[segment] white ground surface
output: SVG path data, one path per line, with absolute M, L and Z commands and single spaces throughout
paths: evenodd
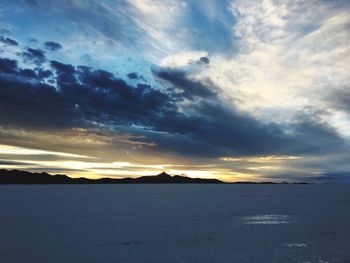
M 21 263 L 42 262 L 59 263 L 68 262 L 81 263 L 97 262 L 136 263 L 140 262 L 161 263 L 172 263 L 269 262 L 315 262 L 319 263 L 332 262 L 350 262 L 350 185 L 56 185 L 26 186 L 2 185 L 0 189 L 0 263 Z

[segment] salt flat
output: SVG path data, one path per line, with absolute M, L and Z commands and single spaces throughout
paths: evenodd
M 0 262 L 6 263 L 35 262 L 106 262 L 135 263 L 139 262 L 164 263 L 196 262 L 200 263 L 243 262 L 350 262 L 350 185 L 213 185 L 177 184 L 174 185 L 0 185 Z

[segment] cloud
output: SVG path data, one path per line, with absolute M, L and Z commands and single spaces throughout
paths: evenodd
M 128 0 L 129 10 L 128 15 L 141 31 L 144 39 L 147 39 L 147 45 L 152 51 L 152 53 L 157 55 L 162 54 L 168 54 L 168 52 L 177 50 L 179 46 L 182 46 L 181 41 L 181 38 L 186 36 L 186 28 L 178 29 L 179 18 L 185 13 L 186 7 L 186 3 L 179 1 L 169 0 L 171 1 L 160 1 L 156 3 L 148 0 Z
M 347 90 L 349 86 L 349 4 L 347 0 L 331 1 L 229 1 L 175 1 L 161 0 L 156 3 L 146 0 L 117 1 L 117 3 L 93 1 L 52 1 L 36 0 L 36 18 L 32 17 L 33 8 L 6 0 L 2 4 L 4 24 L 21 44 L 34 36 L 40 41 L 23 50 L 20 60 L 13 50 L 22 48 L 4 45 L 0 65 L 1 123 L 6 130 L 21 130 L 51 133 L 66 132 L 76 128 L 91 130 L 94 135 L 78 135 L 92 141 L 97 150 L 92 147 L 87 149 L 97 155 L 106 150 L 105 158 L 112 156 L 146 156 L 150 158 L 168 156 L 173 160 L 187 157 L 194 162 L 213 162 L 217 169 L 237 175 L 241 173 L 291 177 L 295 174 L 328 172 L 333 173 L 349 171 L 347 164 L 339 164 L 336 158 L 348 161 L 346 148 L 350 140 L 349 98 Z M 270 163 L 263 165 L 254 164 L 244 167 L 244 162 L 221 162 L 219 158 L 225 156 L 243 159 L 257 155 L 261 157 L 274 155 L 301 156 L 300 159 L 277 165 L 279 170 L 270 170 Z M 48 39 L 61 39 L 59 45 L 65 46 L 58 52 L 51 52 L 51 46 L 41 50 L 38 45 Z M 24 20 L 31 23 L 31 32 L 25 32 Z M 60 141 L 58 135 L 44 142 Z M 75 143 L 70 149 L 79 148 L 80 143 Z M 337 163 L 333 171 L 330 163 Z M 29 141 L 22 138 L 21 144 Z M 53 18 L 47 22 L 47 15 Z
M 0 34 L 10 34 L 11 33 L 8 29 L 0 27 Z
M 18 65 L 17 66 L 17 61 L 15 60 L 5 58 L 1 58 L 0 61 L 0 68 L 1 72 L 8 73 L 17 73 Z
M 262 123 L 249 114 L 240 111 L 222 101 L 218 95 L 218 89 L 210 81 L 197 80 L 188 72 L 178 69 L 156 68 L 152 71 L 166 89 L 156 89 L 149 85 L 139 83 L 134 86 L 130 85 L 110 72 L 83 66 L 75 66 L 51 60 L 49 70 L 37 66 L 35 69 L 20 68 L 16 60 L 0 59 L 0 102 L 2 124 L 17 127 L 52 129 L 63 129 L 77 127 L 85 128 L 108 127 L 139 136 L 137 140 L 138 145 L 148 146 L 159 151 L 168 151 L 180 154 L 202 157 L 218 157 L 227 156 L 320 153 L 341 145 L 343 141 L 331 127 L 317 119 L 306 116 L 288 128 L 288 132 L 274 123 Z
M 195 62 L 200 62 L 202 56 L 205 61 L 208 55 L 208 52 L 204 51 L 197 50 L 193 50 L 191 51 L 180 52 L 173 54 L 169 55 L 165 57 L 160 61 L 159 66 L 163 68 L 180 69 L 182 69 L 191 64 L 199 64 Z
M 127 77 L 130 79 L 139 79 L 140 78 L 138 74 L 136 72 L 132 72 L 128 74 L 127 73 Z
M 175 90 L 179 92 L 178 95 L 188 99 L 193 99 L 196 97 L 215 97 L 216 95 L 214 88 L 211 82 L 204 84 L 200 81 L 195 80 L 190 78 L 186 72 L 180 69 L 162 68 L 153 68 L 153 72 L 156 76 L 172 85 Z M 210 88 L 206 85 L 211 85 L 211 88 Z
M 195 50 L 205 50 L 211 53 L 219 53 L 227 50 L 232 46 L 233 40 L 231 36 L 231 24 L 234 19 L 227 7 L 228 0 L 221 1 L 217 3 L 194 1 L 161 0 L 156 3 L 148 0 L 129 0 L 113 2 L 85 1 L 47 1 L 41 0 L 27 1 L 27 5 L 22 5 L 18 2 L 5 0 L 3 7 L 4 11 L 18 10 L 15 15 L 17 27 L 25 27 L 25 23 L 21 19 L 21 14 L 27 16 L 32 23 L 31 32 L 20 30 L 24 37 L 31 38 L 32 33 L 41 34 L 45 32 L 53 35 L 54 39 L 61 39 L 59 43 L 65 47 L 65 52 L 69 53 L 70 48 L 76 50 L 75 46 L 83 47 L 78 53 L 97 53 L 102 54 L 107 53 L 95 49 L 97 45 L 103 46 L 104 44 L 115 47 L 114 52 L 108 52 L 111 56 L 126 55 L 134 56 L 135 52 L 148 61 L 157 63 L 164 57 L 180 51 Z M 37 12 L 34 21 L 31 14 L 32 10 L 28 5 L 35 8 Z M 13 23 L 7 15 L 4 20 Z M 53 19 L 47 20 L 47 14 Z M 48 30 L 48 28 L 55 28 L 55 30 Z
M 190 64 L 204 65 L 208 65 L 210 63 L 210 59 L 206 57 L 200 57 L 200 59 L 196 61 L 190 61 Z
M 56 42 L 50 41 L 48 41 L 44 43 L 45 48 L 48 50 L 52 51 L 56 51 L 60 49 L 62 49 L 62 45 Z
M 43 50 L 31 48 L 28 48 L 20 54 L 23 59 L 27 62 L 31 62 L 37 65 L 39 65 L 45 62 L 46 60 L 45 52 Z
M 0 37 L 0 42 L 1 42 L 7 45 L 14 46 L 18 46 L 18 42 L 10 38 L 5 37 L 1 36 Z
M 5 145 L 0 144 L 0 155 L 50 155 L 66 157 L 70 157 L 89 158 L 88 156 L 73 154 L 60 152 L 48 151 L 44 150 L 32 149 L 20 147 Z
M 348 44 L 350 37 L 348 29 L 350 24 L 349 11 L 349 5 L 344 1 L 310 1 L 306 3 L 291 1 L 231 1 L 230 9 L 237 22 L 231 25 L 235 44 L 232 48 L 233 55 L 219 54 L 210 57 L 210 67 L 201 71 L 198 77 L 210 77 L 213 84 L 220 88 L 225 96 L 240 110 L 247 112 L 264 122 L 272 121 L 287 126 L 301 111 L 307 114 L 311 107 L 315 112 L 326 109 L 329 114 L 324 116 L 324 121 L 345 135 L 341 126 L 350 125 L 350 120 L 345 118 L 341 121 L 336 117 L 341 111 L 333 102 L 335 97 L 333 91 L 339 91 L 340 95 L 348 86 L 349 72 L 348 59 L 350 52 Z
M 28 165 L 28 162 L 20 162 L 16 161 L 4 160 L 0 159 L 0 164 L 2 167 L 5 166 L 23 166 Z
M 130 86 L 124 81 L 115 77 L 112 73 L 100 70 L 92 70 L 87 67 L 76 67 L 51 60 L 51 66 L 55 74 L 54 80 L 57 86 L 46 84 L 43 79 L 52 76 L 52 71 L 37 68 L 36 71 L 18 68 L 16 60 L 0 59 L 0 68 L 2 72 L 0 80 L 1 84 L 0 92 L 3 123 L 10 123 L 22 126 L 44 126 L 54 127 L 85 126 L 90 121 L 123 123 L 128 122 L 136 123 L 147 119 L 148 114 L 155 114 L 168 104 L 168 96 L 154 89 L 147 85 L 139 84 L 135 87 Z
M 165 80 L 172 85 L 175 91 L 179 89 L 180 93 L 175 92 L 173 96 L 178 97 L 179 101 L 188 100 L 193 102 L 184 104 L 177 102 L 180 107 L 180 112 L 188 114 L 181 114 L 174 112 L 166 115 L 169 119 L 162 119 L 157 122 L 157 130 L 164 131 L 173 134 L 180 135 L 175 143 L 169 138 L 169 149 L 171 143 L 181 151 L 205 152 L 205 149 L 211 149 L 210 154 L 217 155 L 227 153 L 251 155 L 255 152 L 259 154 L 279 153 L 283 154 L 298 153 L 302 154 L 309 153 L 319 153 L 342 146 L 343 141 L 334 129 L 328 124 L 311 115 L 304 114 L 297 119 L 294 124 L 289 125 L 287 129 L 272 122 L 263 124 L 252 116 L 226 104 L 219 98 L 217 89 L 209 80 L 205 83 L 193 79 L 190 74 L 183 71 L 162 68 L 154 70 L 154 74 L 159 78 Z M 191 139 L 196 147 L 186 147 Z
M 45 69 L 40 68 L 39 70 L 38 68 L 37 74 L 38 78 L 42 79 L 46 79 L 52 76 L 53 76 L 53 74 L 51 70 Z

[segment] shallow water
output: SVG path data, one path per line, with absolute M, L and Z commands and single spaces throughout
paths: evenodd
M 135 263 L 139 262 L 166 263 L 196 262 L 200 263 L 237 262 L 350 262 L 350 185 L 344 185 L 54 185 L 2 185 L 0 189 L 0 262 L 108 262 Z

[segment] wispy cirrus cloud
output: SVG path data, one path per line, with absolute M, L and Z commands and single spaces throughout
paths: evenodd
M 340 123 L 336 120 L 335 115 L 340 114 L 334 107 L 330 108 L 328 102 L 333 101 L 335 92 L 341 92 L 348 86 L 349 74 L 349 62 L 350 50 L 347 44 L 350 38 L 348 29 L 350 24 L 349 7 L 345 1 L 334 2 L 322 1 L 297 2 L 293 1 L 278 2 L 274 1 L 232 1 L 230 8 L 236 18 L 236 22 L 232 29 L 237 41 L 237 55 L 228 58 L 224 55 L 211 58 L 211 67 L 206 70 L 205 74 L 212 77 L 213 81 L 231 97 L 237 107 L 249 112 L 262 119 L 280 122 L 292 121 L 295 116 L 301 112 L 314 114 L 318 112 L 325 112 L 320 116 L 326 122 L 342 131 Z M 343 122 L 350 121 L 343 115 Z

